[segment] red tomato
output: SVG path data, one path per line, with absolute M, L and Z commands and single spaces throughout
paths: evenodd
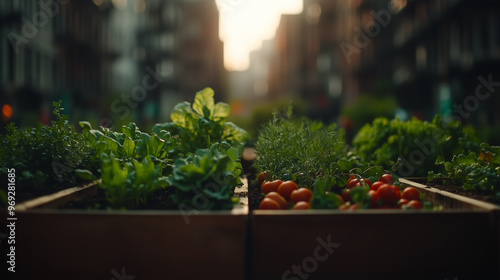
M 422 203 L 418 200 L 413 200 L 409 201 L 407 205 L 412 208 L 417 209 L 422 209 Z
M 403 190 L 402 194 L 402 198 L 404 198 L 408 200 L 408 201 L 415 200 L 420 200 L 420 194 L 418 190 L 416 188 L 412 187 L 407 187 Z
M 305 188 L 300 188 L 296 190 L 293 190 L 290 196 L 291 201 L 295 204 L 300 201 L 302 201 L 309 202 L 313 196 L 312 192 L 309 189 Z
M 347 187 L 348 189 L 352 188 L 357 185 L 360 181 L 359 179 L 355 178 L 351 180 L 350 180 L 348 184 L 347 183 Z
M 390 206 L 395 206 L 398 201 L 401 197 L 400 189 L 396 186 L 391 185 L 387 184 L 383 184 L 385 185 L 380 186 L 377 191 L 378 198 L 382 201 L 382 203 L 387 205 Z
M 344 202 L 348 202 L 351 201 L 350 193 L 350 189 L 346 189 L 342 194 L 342 198 Z
M 281 209 L 289 209 L 289 205 L 285 199 L 280 195 L 276 192 L 269 192 L 265 197 L 265 198 L 269 198 L 274 200 L 275 201 L 279 204 Z
M 350 177 L 347 182 L 346 185 L 346 186 L 349 185 L 350 181 L 351 181 L 356 178 L 355 175 L 350 175 Z
M 351 188 L 359 186 L 363 186 L 367 185 L 370 186 L 372 185 L 370 181 L 367 179 L 352 179 L 347 186 L 347 188 L 351 189 Z
M 290 199 L 291 194 L 293 191 L 298 189 L 298 187 L 296 183 L 292 181 L 284 181 L 286 182 L 282 182 L 279 186 L 277 192 L 288 201 L 290 201 L 291 197 Z
M 297 210 L 310 209 L 310 206 L 309 202 L 301 201 L 297 202 L 293 207 L 293 210 Z
M 393 180 L 391 175 L 389 174 L 385 174 L 380 177 L 379 181 L 381 181 L 388 184 L 393 184 Z
M 372 182 L 368 179 L 366 179 L 368 178 L 364 179 L 364 181 L 367 185 L 371 187 L 372 186 Z
M 406 198 L 401 198 L 398 202 L 398 204 L 397 204 L 399 208 L 402 208 L 402 206 L 408 204 L 409 200 L 405 199 Z
M 270 198 L 264 198 L 260 204 L 259 207 L 259 209 L 274 210 L 278 210 L 280 209 L 280 205 L 274 200 Z
M 379 206 L 378 200 L 379 201 L 378 197 L 377 192 L 373 190 L 369 190 L 368 193 L 368 194 L 370 197 L 370 204 L 371 208 L 378 208 Z
M 377 191 L 380 186 L 386 183 L 379 181 L 377 181 L 373 183 L 370 188 L 372 190 Z
M 281 185 L 282 181 L 280 180 L 275 180 L 273 181 L 264 181 L 261 186 L 261 191 L 266 194 L 270 192 L 277 192 L 280 185 Z
M 341 207 L 340 205 L 338 209 L 341 210 L 348 210 L 349 208 L 346 204 L 342 204 Z
M 353 210 L 362 209 L 362 204 L 354 204 L 350 206 L 349 209 L 349 210 Z
M 259 173 L 258 177 L 258 181 L 261 186 L 264 181 L 268 181 L 272 178 L 270 178 L 270 173 L 266 171 L 263 172 Z

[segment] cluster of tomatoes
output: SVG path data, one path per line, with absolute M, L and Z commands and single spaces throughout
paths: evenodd
M 418 209 L 422 209 L 422 203 L 420 200 L 420 193 L 415 187 L 407 187 L 401 192 L 400 188 L 395 185 L 391 175 L 389 174 L 385 174 L 380 177 L 378 181 L 371 183 L 367 178 L 357 178 L 353 175 L 347 182 L 346 189 L 342 194 L 342 198 L 345 203 L 338 208 L 343 210 L 348 209 L 355 209 L 362 208 L 363 204 L 354 202 L 351 197 L 351 191 L 355 188 L 369 186 L 368 195 L 370 208 L 381 209 L 392 209 L 396 208 L 403 209 L 409 208 Z
M 259 205 L 259 209 L 274 209 L 272 210 L 289 209 L 291 208 L 296 210 L 305 209 L 310 209 L 310 201 L 313 195 L 309 189 L 305 188 L 299 188 L 295 182 L 290 180 L 286 181 L 276 180 L 268 182 L 269 174 L 264 172 L 259 174 L 258 180 L 261 185 L 261 191 L 266 195 Z

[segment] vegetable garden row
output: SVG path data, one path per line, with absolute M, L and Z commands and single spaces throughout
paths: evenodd
M 186 102 L 178 104 L 171 113 L 171 122 L 156 125 L 145 133 L 134 122 L 118 131 L 102 127 L 94 130 L 89 122 L 81 122 L 78 131 L 67 122 L 59 103 L 54 104 L 55 121 L 49 126 L 19 129 L 11 124 L 2 140 L 0 152 L 2 178 L 16 182 L 0 192 L 3 205 L 2 220 L 13 213 L 16 218 L 16 279 L 27 279 L 42 275 L 55 279 L 110 279 L 126 273 L 141 279 L 189 279 L 201 276 L 206 279 L 313 279 L 331 277 L 347 279 L 497 279 L 500 275 L 500 148 L 477 142 L 473 133 L 456 122 L 438 116 L 431 122 L 378 119 L 360 129 L 351 146 L 345 143 L 343 132 L 334 124 L 328 125 L 302 117 L 294 117 L 290 107 L 283 113 L 276 112 L 271 120 L 262 127 L 254 147 L 244 147 L 249 137 L 245 130 L 226 120 L 231 113 L 227 104 L 214 102 L 214 92 L 208 88 L 197 93 L 193 104 Z M 244 149 L 255 152 L 255 158 L 242 157 Z M 1 249 L 11 249 L 3 241 Z

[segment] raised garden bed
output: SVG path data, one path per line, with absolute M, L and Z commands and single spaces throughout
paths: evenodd
M 16 206 L 16 268 L 15 279 L 33 279 L 37 278 L 64 279 L 132 279 L 166 279 L 244 279 L 245 271 L 245 255 L 246 229 L 248 213 L 247 199 L 241 192 L 246 192 L 246 185 L 238 189 L 235 195 L 240 197 L 240 204 L 230 211 L 198 211 L 184 214 L 179 210 L 162 211 L 158 210 L 76 210 L 56 208 L 71 200 L 83 198 L 96 193 L 97 189 L 95 183 L 84 187 L 23 203 Z
M 258 210 L 252 211 L 252 255 L 254 279 L 321 279 L 329 278 L 342 279 L 498 279 L 500 226 L 497 206 L 435 189 L 403 179 L 402 183 L 416 187 L 420 192 L 425 194 L 425 199 L 443 207 L 442 211 L 420 210 L 379 210 L 375 209 L 350 211 L 330 210 Z M 250 193 L 250 205 L 255 204 Z M 331 247 L 325 249 L 325 245 L 330 243 Z

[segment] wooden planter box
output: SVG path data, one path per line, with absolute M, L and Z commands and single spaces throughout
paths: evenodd
M 251 216 L 252 228 L 252 243 L 253 279 L 429 279 L 498 279 L 500 228 L 498 206 L 444 192 L 402 179 L 403 184 L 415 186 L 419 191 L 426 194 L 426 200 L 445 206 L 443 211 L 415 210 L 361 210 L 351 211 L 329 210 L 304 210 L 300 211 L 286 210 L 254 210 Z
M 137 211 L 69 210 L 52 208 L 69 200 L 92 194 L 98 187 L 94 184 L 63 194 L 59 194 L 24 203 L 16 207 L 16 268 L 15 279 L 141 279 L 243 279 L 245 272 L 245 250 L 248 209 L 247 203 L 243 197 L 240 204 L 230 211 L 200 211 L 189 216 L 189 224 L 180 211 Z

